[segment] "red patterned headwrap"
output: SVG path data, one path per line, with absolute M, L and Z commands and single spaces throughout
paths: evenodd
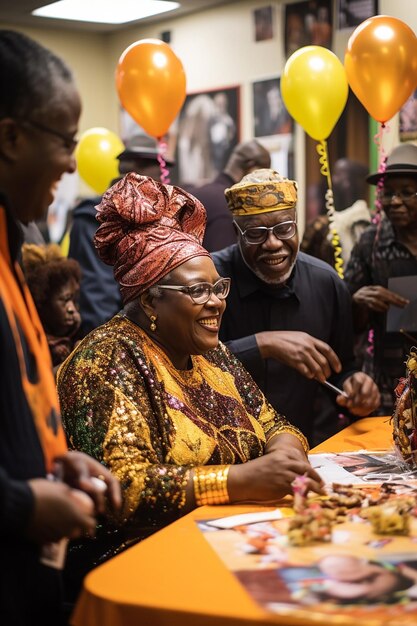
M 201 246 L 206 222 L 206 212 L 199 200 L 179 187 L 163 184 L 152 179 L 133 173 L 129 173 L 106 192 L 97 208 L 97 218 L 100 224 L 95 236 L 94 242 L 100 257 L 106 264 L 113 266 L 115 278 L 119 283 L 124 304 L 131 301 L 179 265 L 196 256 L 210 256 L 208 251 Z

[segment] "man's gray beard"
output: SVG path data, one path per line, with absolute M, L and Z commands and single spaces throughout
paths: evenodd
M 298 254 L 300 248 L 300 244 L 299 244 L 296 256 L 287 273 L 282 277 L 277 280 L 269 280 L 263 276 L 260 272 L 258 272 L 253 268 L 249 264 L 246 260 L 241 248 L 241 244 L 239 240 L 239 249 L 243 260 L 245 264 L 251 272 L 255 274 L 255 276 L 267 285 L 278 286 L 280 287 L 285 285 L 286 282 L 290 277 L 296 262 Z

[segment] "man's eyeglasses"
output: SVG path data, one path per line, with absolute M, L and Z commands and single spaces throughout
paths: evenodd
M 168 289 L 180 291 L 188 294 L 195 304 L 205 304 L 211 297 L 213 293 L 221 300 L 225 299 L 229 293 L 231 280 L 230 278 L 221 278 L 213 284 L 206 282 L 202 282 L 187 286 L 161 285 L 155 285 L 161 289 Z
M 398 192 L 389 192 L 391 191 L 382 192 L 379 196 L 380 203 L 384 206 L 389 206 L 392 202 L 393 198 L 395 197 L 401 200 L 405 204 L 409 203 L 413 201 L 417 195 L 417 191 L 407 190 L 406 189 Z
M 271 227 L 250 227 L 243 231 L 239 226 L 235 220 L 235 223 L 242 237 L 247 244 L 252 245 L 259 245 L 264 243 L 267 239 L 271 231 L 277 239 L 284 240 L 289 239 L 293 237 L 297 230 L 297 225 L 295 221 L 291 220 L 292 221 L 285 221 L 277 224 Z
M 51 128 L 50 127 L 36 121 L 28 119 L 23 119 L 25 120 L 20 120 L 22 124 L 28 125 L 42 132 L 49 134 L 58 138 L 62 140 L 65 148 L 71 153 L 74 151 L 78 143 L 78 139 L 77 139 L 70 135 L 61 132 Z

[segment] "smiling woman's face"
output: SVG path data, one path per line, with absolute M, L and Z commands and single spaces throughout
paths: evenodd
M 156 323 L 157 329 L 155 336 L 161 346 L 170 357 L 175 366 L 180 369 L 186 369 L 190 354 L 202 354 L 218 346 L 218 335 L 222 316 L 226 306 L 225 300 L 221 300 L 213 294 L 205 304 L 195 304 L 188 294 L 180 291 L 164 289 L 160 297 L 153 298 L 153 306 L 157 319 Z M 206 256 L 201 256 L 192 258 L 170 272 L 168 280 L 161 280 L 161 285 L 190 286 L 196 283 L 203 282 L 214 284 L 220 277 L 210 257 Z

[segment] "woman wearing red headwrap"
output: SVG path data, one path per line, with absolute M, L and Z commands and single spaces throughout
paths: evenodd
M 113 266 L 125 306 L 120 314 L 88 335 L 60 369 L 58 383 L 64 425 L 71 444 L 91 454 L 106 465 L 119 478 L 124 491 L 123 524 L 117 523 L 116 545 L 143 537 L 198 505 L 248 501 L 265 502 L 275 501 L 291 491 L 291 483 L 297 475 L 306 474 L 308 488 L 321 492 L 320 479 L 306 459 L 307 444 L 303 435 L 272 408 L 247 372 L 217 339 L 230 280 L 219 276 L 209 254 L 201 245 L 205 224 L 205 209 L 198 200 L 183 190 L 131 173 L 109 190 L 98 207 L 99 226 L 95 243 L 102 260 Z

